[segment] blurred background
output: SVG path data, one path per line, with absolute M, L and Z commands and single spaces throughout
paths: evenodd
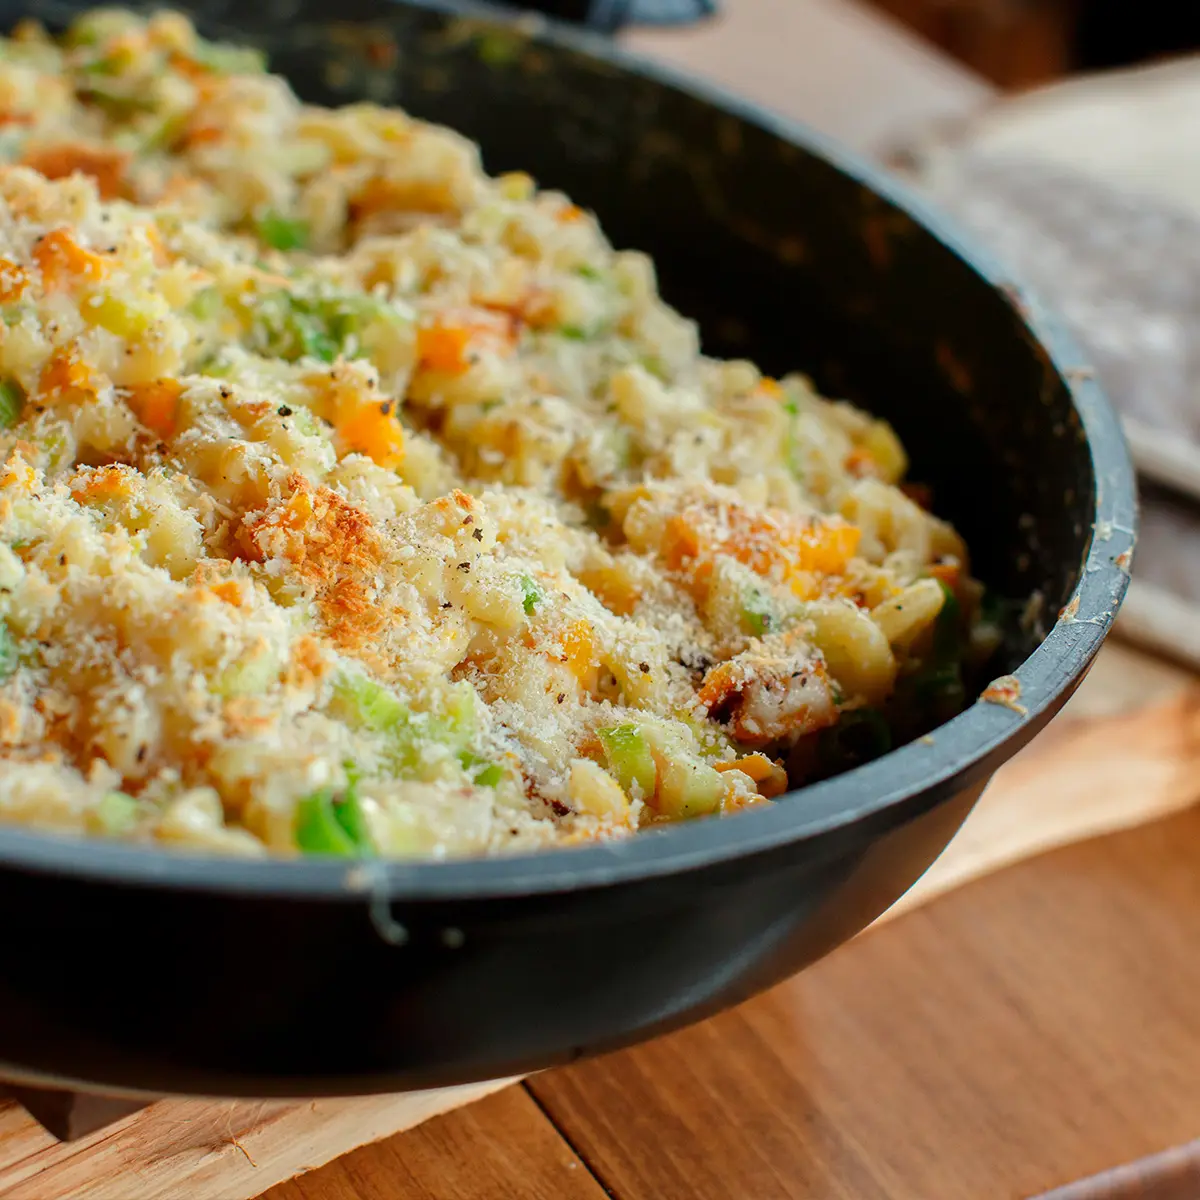
M 867 6 L 882 11 L 1001 89 L 1016 89 L 1050 82 L 1078 71 L 1134 65 L 1165 56 L 1200 49 L 1200 5 L 1189 0 L 861 0 Z M 707 18 L 717 12 L 720 0 L 530 0 L 522 5 L 609 31 L 624 26 L 685 24 Z
M 1002 89 L 1016 88 L 1048 82 L 1079 70 L 1126 66 L 1200 47 L 1200 7 L 1191 0 L 868 0 L 869 5 L 884 11 Z

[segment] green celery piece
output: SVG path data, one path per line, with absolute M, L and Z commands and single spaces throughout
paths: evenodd
M 324 432 L 318 420 L 310 410 L 298 405 L 292 409 L 291 420 L 294 426 L 302 435 L 310 437 L 319 436 Z
M 470 683 L 460 682 L 450 686 L 446 697 L 429 717 L 429 732 L 434 740 L 459 748 L 464 747 L 473 740 L 478 729 L 477 696 Z
M 158 101 L 140 91 L 131 91 L 129 83 L 121 81 L 119 76 L 114 76 L 111 81 L 107 76 L 93 76 L 87 87 L 80 89 L 80 97 L 95 104 L 115 120 L 125 120 L 138 113 L 154 112 Z
M 389 754 L 393 769 L 402 775 L 412 773 L 422 778 L 428 770 L 424 751 L 439 748 L 454 755 L 463 766 L 468 768 L 478 761 L 469 749 L 478 732 L 477 696 L 469 683 L 461 682 L 452 685 L 434 705 L 432 711 L 416 712 L 390 728 Z
M 939 579 L 944 595 L 944 602 L 934 627 L 932 645 L 928 657 L 906 683 L 920 710 L 938 721 L 948 719 L 962 709 L 965 698 L 965 688 L 962 669 L 964 642 L 959 602 L 950 589 Z
M 530 576 L 522 575 L 519 580 L 522 594 L 522 603 L 524 611 L 527 615 L 532 615 L 537 605 L 544 599 L 544 595 L 538 584 Z
M 591 281 L 600 281 L 603 277 L 602 272 L 597 268 L 587 264 L 581 264 L 574 269 L 576 274 Z
M 196 293 L 188 304 L 186 310 L 188 314 L 202 320 L 210 320 L 216 317 L 221 311 L 223 307 L 223 298 L 218 288 L 213 286 L 203 288 Z
M 633 724 L 623 724 L 599 729 L 597 733 L 603 747 L 608 768 L 626 792 L 632 794 L 634 785 L 639 789 L 641 798 L 646 799 L 654 794 L 657 782 L 657 768 L 648 741 L 639 729 Z
M 472 776 L 472 781 L 478 786 L 496 787 L 503 779 L 505 774 L 503 767 L 498 764 L 488 762 L 468 750 L 461 753 L 459 757 L 463 766 Z
M 256 48 L 198 39 L 191 56 L 194 61 L 211 71 L 221 74 L 263 74 L 267 69 L 267 59 L 265 54 Z
M 409 715 L 409 709 L 395 694 L 380 684 L 365 676 L 345 676 L 334 683 L 335 703 L 349 721 L 358 727 L 378 731 L 389 730 L 405 723 Z
M 258 221 L 256 231 L 260 240 L 278 251 L 303 250 L 308 247 L 310 239 L 310 230 L 307 222 L 299 219 L 293 219 L 271 210 Z
M 784 438 L 784 457 L 787 468 L 798 481 L 803 481 L 804 472 L 799 457 L 799 447 L 796 439 L 795 426 L 795 419 L 799 414 L 799 405 L 794 399 L 789 398 L 784 401 L 782 407 L 789 416 Z
M 21 417 L 25 396 L 24 388 L 14 380 L 0 381 L 0 428 L 9 429 L 16 425 Z
M 558 328 L 556 332 L 562 337 L 569 340 L 580 341 L 588 341 L 594 335 L 580 326 L 570 325 L 563 325 Z
M 108 8 L 95 8 L 81 14 L 70 23 L 63 36 L 63 44 L 68 47 L 93 46 L 107 39 L 118 35 L 128 30 L 135 24 L 137 19 L 134 14 L 125 11 Z
M 651 375 L 663 382 L 669 382 L 669 372 L 666 365 L 660 357 L 652 355 L 646 355 L 640 361 L 642 366 Z
M 348 789 L 343 798 L 336 798 L 332 790 L 324 789 L 301 799 L 297 804 L 295 830 L 297 846 L 306 854 L 352 857 L 368 854 L 372 848 L 360 802 L 354 789 Z
M 339 349 L 319 311 L 319 306 L 308 300 L 283 291 L 262 294 L 252 303 L 253 326 L 250 347 L 269 356 L 291 361 L 307 356 L 326 362 L 334 361 Z
M 105 794 L 96 806 L 94 813 L 95 819 L 104 833 L 111 835 L 119 835 L 129 831 L 136 823 L 138 812 L 137 802 L 131 795 L 118 791 L 112 791 Z
M 337 819 L 333 807 L 333 793 L 328 790 L 323 790 L 304 797 L 297 803 L 295 833 L 297 846 L 306 854 L 353 856 L 355 849 L 354 840 Z
M 213 684 L 213 692 L 223 697 L 233 697 L 263 694 L 279 676 L 279 664 L 271 656 L 265 655 L 247 662 L 238 662 L 225 669 Z
M 90 60 L 80 65 L 79 70 L 86 75 L 95 75 L 106 76 L 116 74 L 119 66 L 110 58 L 99 57 Z
M 711 814 L 717 811 L 725 791 L 725 784 L 720 773 L 697 757 L 683 752 L 665 755 L 659 781 L 658 800 L 665 814 L 677 819 L 686 819 Z
M 953 591 L 942 581 L 937 580 L 943 592 L 943 605 L 936 620 L 933 639 L 933 660 L 942 666 L 959 660 L 962 650 L 961 623 L 961 606 Z
M 633 463 L 633 444 L 629 431 L 622 427 L 614 427 L 606 432 L 606 439 L 612 448 L 619 468 L 628 469 Z
M 319 308 L 325 328 L 342 355 L 354 358 L 371 357 L 372 334 L 380 332 L 384 324 L 395 325 L 406 320 L 392 307 L 375 296 L 343 296 L 320 302 Z
M 351 782 L 342 798 L 333 800 L 334 818 L 350 838 L 361 853 L 367 853 L 373 850 L 373 842 L 355 782 Z
M 4 682 L 15 673 L 19 665 L 19 656 L 17 646 L 7 626 L 0 624 L 0 682 Z
M 167 112 L 158 117 L 155 123 L 141 133 L 141 143 L 140 148 L 142 152 L 167 151 L 176 143 L 186 130 L 189 118 L 187 113 Z
M 360 333 L 368 322 L 382 318 L 399 320 L 399 314 L 384 302 L 373 296 L 361 296 L 347 295 L 320 301 L 319 308 L 333 337 L 343 343 L 350 335 Z
M 742 614 L 744 627 L 754 636 L 761 637 L 768 633 L 772 627 L 774 614 L 770 598 L 759 589 L 755 588 L 750 590 L 743 602 Z
M 470 684 L 461 683 L 452 686 L 433 712 L 413 711 L 389 689 L 364 676 L 345 676 L 334 682 L 332 711 L 353 727 L 387 735 L 384 750 L 390 769 L 403 777 L 422 772 L 423 750 L 439 746 L 458 756 L 464 767 L 473 766 L 477 762 L 467 749 L 476 736 L 478 728 L 475 693 Z
M 475 775 L 474 781 L 478 786 L 495 787 L 503 780 L 505 772 L 499 764 L 489 764 Z
M 340 348 L 338 344 L 317 321 L 306 316 L 298 315 L 293 325 L 302 350 L 296 357 L 312 357 L 326 363 L 332 363 L 337 357 Z

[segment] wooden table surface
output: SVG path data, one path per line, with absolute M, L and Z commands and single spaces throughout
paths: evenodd
M 1196 866 L 1200 811 L 1192 810 L 1155 824 L 1062 849 L 984 878 L 864 935 L 784 985 L 724 1015 L 649 1044 L 551 1072 L 345 1157 L 266 1193 L 263 1200 L 603 1200 L 775 1200 L 997 1200 L 1035 1195 L 1200 1137 L 1200 956 L 1200 871 Z M 629 38 L 638 48 L 701 72 L 869 151 L 879 151 L 919 123 L 963 115 L 988 99 L 985 85 L 848 0 L 724 0 L 722 22 L 688 32 L 642 31 Z M 1141 1195 L 1146 1200 L 1196 1200 L 1200 1186 L 1194 1147 L 1130 1181 L 1088 1184 L 1063 1193 L 1059 1200 Z

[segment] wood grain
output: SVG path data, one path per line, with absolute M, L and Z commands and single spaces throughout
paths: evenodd
M 240 1200 L 368 1142 L 372 1142 L 506 1086 L 502 1082 L 404 1095 L 301 1102 L 240 1102 L 204 1100 L 164 1100 L 74 1143 L 58 1143 L 14 1104 L 0 1105 L 0 1196 L 10 1200 L 179 1200 Z
M 986 1200 L 1027 1196 L 1186 1141 L 1200 1129 L 1200 1033 L 1193 1000 L 1200 986 L 1200 873 L 1194 868 L 1200 813 L 1193 810 L 1150 826 L 1069 847 L 982 879 L 855 941 L 783 987 L 712 1021 L 641 1047 L 537 1077 L 528 1085 L 601 1181 L 623 1200 L 727 1200 L 732 1186 L 757 1200 L 805 1197 L 899 1200 L 962 1197 Z
M 483 1200 L 518 1195 L 524 1200 L 604 1200 L 604 1191 L 522 1088 L 513 1086 L 471 1106 L 441 1116 L 413 1130 L 351 1154 L 316 1173 L 290 1181 L 269 1191 L 261 1200 Z

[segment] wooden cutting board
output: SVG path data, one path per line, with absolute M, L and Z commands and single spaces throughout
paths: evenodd
M 1200 791 L 1200 679 L 1117 643 L 1110 643 L 1061 717 L 1001 771 L 950 847 L 919 883 L 881 921 L 989 871 L 1059 845 L 1154 819 L 1189 805 Z M 12 1200 L 177 1200 L 247 1200 L 277 1183 L 321 1165 L 361 1145 L 383 1138 L 506 1086 L 507 1081 L 407 1095 L 291 1103 L 164 1100 L 80 1141 L 60 1145 L 14 1105 L 0 1106 L 0 1195 Z

